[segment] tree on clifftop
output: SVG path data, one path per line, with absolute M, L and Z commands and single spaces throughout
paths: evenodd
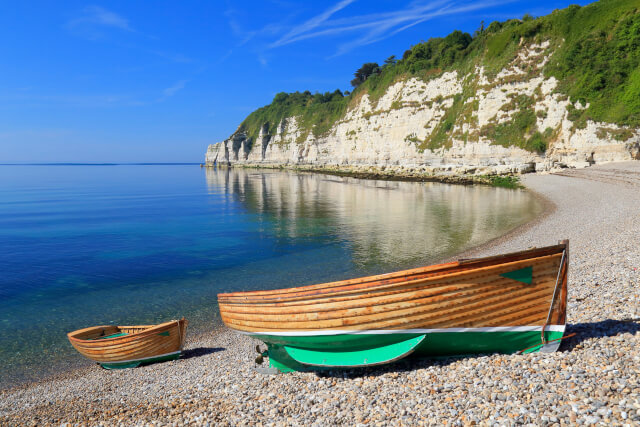
M 361 67 L 354 73 L 355 78 L 351 82 L 352 87 L 358 87 L 362 83 L 370 76 L 373 74 L 377 74 L 380 72 L 380 68 L 378 64 L 374 62 L 366 63 Z
M 388 57 L 384 62 L 385 65 L 382 67 L 386 67 L 395 65 L 397 62 L 395 55 L 392 55 Z

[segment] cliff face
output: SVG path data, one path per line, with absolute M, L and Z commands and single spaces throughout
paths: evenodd
M 640 129 L 622 125 L 580 118 L 589 105 L 571 99 L 559 90 L 559 81 L 554 77 L 545 77 L 544 67 L 563 42 L 521 39 L 510 62 L 498 72 L 489 73 L 480 65 L 469 68 L 467 72 L 456 70 L 441 73 L 436 77 L 397 77 L 376 100 L 365 91 L 354 93 L 346 111 L 325 133 L 318 135 L 304 128 L 301 117 L 294 115 L 280 119 L 276 126 L 263 125 L 256 137 L 250 137 L 242 125 L 228 140 L 208 146 L 206 164 L 295 165 L 317 167 L 336 166 L 414 169 L 426 173 L 465 173 L 469 174 L 520 173 L 566 167 L 585 167 L 595 163 L 640 159 Z

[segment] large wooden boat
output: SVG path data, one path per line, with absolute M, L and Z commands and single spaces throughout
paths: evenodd
M 156 325 L 122 326 L 96 326 L 75 331 L 68 334 L 68 338 L 74 348 L 84 356 L 99 363 L 103 367 L 109 369 L 117 369 L 135 367 L 140 365 L 179 358 L 185 341 L 188 321 L 183 318 L 180 320 L 176 320 Z
M 568 269 L 568 240 L 557 245 L 490 257 L 464 260 L 375 276 L 322 284 L 285 289 L 219 294 L 218 299 L 222 319 L 228 327 L 266 343 L 270 366 L 281 371 L 376 365 L 391 362 L 412 354 L 423 356 L 442 356 L 487 353 L 506 353 L 556 350 L 565 331 Z

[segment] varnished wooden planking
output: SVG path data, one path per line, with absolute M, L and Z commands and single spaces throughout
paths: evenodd
M 530 259 L 562 252 L 565 245 L 559 245 L 522 251 L 514 253 L 483 258 L 463 260 L 449 263 L 436 265 L 366 277 L 346 280 L 315 285 L 311 285 L 294 288 L 288 288 L 273 290 L 251 291 L 245 292 L 225 293 L 219 294 L 219 298 L 224 298 L 236 296 L 245 297 L 260 296 L 264 296 L 283 293 L 287 294 L 317 289 L 328 289 L 332 287 L 372 282 L 396 278 L 397 277 L 407 277 L 424 273 L 432 275 L 449 273 L 464 269 L 471 269 L 491 265 L 501 264 L 526 259 Z
M 182 349 L 186 336 L 187 321 L 183 319 L 156 325 L 126 326 L 102 326 L 87 328 L 69 333 L 68 337 L 72 345 L 83 355 L 98 362 L 114 362 L 151 357 L 179 351 Z M 130 334 L 125 336 L 99 339 L 99 337 L 113 334 L 123 332 Z
M 565 244 L 487 258 L 459 262 L 327 284 L 272 291 L 260 291 L 219 295 L 220 311 L 224 322 L 232 328 L 249 332 L 261 331 L 398 329 L 416 328 L 542 325 L 548 313 Z M 533 267 L 533 281 L 531 285 L 500 277 L 500 274 L 529 266 Z M 562 296 L 566 294 L 566 260 L 561 275 L 560 291 L 553 310 L 554 320 L 564 320 Z
M 113 344 L 102 347 L 92 347 L 84 346 L 83 348 L 86 353 L 94 354 L 113 355 L 117 355 L 124 352 L 130 353 L 144 351 L 144 349 L 167 345 L 176 347 L 180 345 L 179 337 L 177 336 L 166 336 L 150 339 L 141 339 L 119 344 Z
M 544 293 L 514 303 L 510 298 L 496 297 L 478 302 L 472 305 L 459 307 L 455 305 L 448 307 L 423 306 L 372 315 L 367 315 L 354 317 L 346 316 L 341 318 L 318 321 L 274 321 L 228 320 L 229 325 L 243 326 L 254 330 L 258 330 L 263 327 L 270 329 L 292 330 L 307 329 L 311 330 L 330 329 L 345 327 L 350 330 L 367 329 L 397 328 L 406 323 L 414 321 L 420 321 L 420 328 L 432 328 L 447 322 L 456 321 L 456 327 L 463 327 L 462 323 L 468 324 L 472 323 L 478 327 L 484 326 L 481 321 L 489 316 L 493 316 L 505 313 L 516 313 L 527 308 L 537 308 L 546 316 L 550 299 L 550 293 Z M 545 320 L 541 316 L 540 323 Z
M 508 291 L 494 287 L 483 287 L 467 293 L 453 292 L 435 304 L 429 296 L 422 298 L 401 300 L 397 299 L 393 302 L 381 301 L 374 304 L 366 305 L 355 308 L 305 313 L 286 314 L 274 313 L 268 314 L 260 313 L 252 314 L 224 313 L 228 322 L 233 323 L 237 320 L 252 320 L 259 323 L 264 322 L 296 322 L 313 322 L 323 320 L 353 318 L 368 315 L 382 315 L 382 317 L 401 315 L 407 312 L 429 311 L 436 312 L 438 308 L 453 308 L 460 310 L 486 302 L 491 302 L 497 299 L 507 299 L 515 304 L 532 299 L 537 296 L 542 296 L 550 300 L 551 291 L 547 289 L 531 289 L 515 288 Z M 449 303 L 456 300 L 455 305 Z
M 450 283 L 459 281 L 461 277 L 485 277 L 497 275 L 529 266 L 534 266 L 546 263 L 550 260 L 560 260 L 561 255 L 557 254 L 528 260 L 512 262 L 498 266 L 490 266 L 469 270 L 453 272 L 445 275 L 416 279 L 408 279 L 389 282 L 385 281 L 368 283 L 364 285 L 335 287 L 328 289 L 322 289 L 304 293 L 292 291 L 290 295 L 282 294 L 276 296 L 244 297 L 240 295 L 232 297 L 218 295 L 218 301 L 223 304 L 236 303 L 250 303 L 255 304 L 284 303 L 292 301 L 309 301 L 326 296 L 332 298 L 343 295 L 360 295 L 380 290 L 388 289 L 395 290 L 410 288 L 417 284 Z
M 74 346 L 77 348 L 84 354 L 88 355 L 101 356 L 119 357 L 123 355 L 130 355 L 136 353 L 144 352 L 156 347 L 167 345 L 174 347 L 178 350 L 180 345 L 178 338 L 168 337 L 148 338 L 124 343 L 107 345 L 101 348 L 78 345 Z
M 145 343 L 117 348 L 111 348 L 98 352 L 94 350 L 86 351 L 79 350 L 83 355 L 99 362 L 112 362 L 151 357 L 181 350 L 176 340 L 168 340 L 164 342 L 155 342 Z
M 443 282 L 427 284 L 416 283 L 410 286 L 404 286 L 393 289 L 375 290 L 338 298 L 315 298 L 304 301 L 283 304 L 255 303 L 230 303 L 221 308 L 224 313 L 232 318 L 236 314 L 250 314 L 263 315 L 288 313 L 288 314 L 308 312 L 320 313 L 327 311 L 350 309 L 356 309 L 362 307 L 370 307 L 374 305 L 399 302 L 429 297 L 435 302 L 462 290 L 469 292 L 485 292 L 493 288 L 506 291 L 510 289 L 534 289 L 545 284 L 540 282 L 546 282 L 548 286 L 552 286 L 550 282 L 554 279 L 557 269 L 557 265 L 546 270 L 534 269 L 534 285 L 525 285 L 497 275 L 493 276 L 486 276 L 484 281 L 475 280 Z
M 416 304 L 435 304 L 452 300 L 461 297 L 470 298 L 487 296 L 497 293 L 521 292 L 526 293 L 544 289 L 551 294 L 550 286 L 511 286 L 504 284 L 507 279 L 493 283 L 491 281 L 434 287 L 413 291 L 409 290 L 399 293 L 391 293 L 387 292 L 375 293 L 356 299 L 341 301 L 337 304 L 333 302 L 325 302 L 309 305 L 278 307 L 271 307 L 257 306 L 253 312 L 250 306 L 230 306 L 224 310 L 224 314 L 232 318 L 244 318 L 248 316 L 258 316 L 266 320 L 272 315 L 299 315 L 312 314 L 320 318 L 324 316 L 333 316 L 332 313 L 359 312 L 369 312 L 384 311 L 387 305 L 391 307 L 398 304 L 409 306 Z
M 418 304 L 395 304 L 389 307 L 381 307 L 376 310 L 369 310 L 341 312 L 336 316 L 319 316 L 312 314 L 308 316 L 299 316 L 293 317 L 289 315 L 270 317 L 263 316 L 253 317 L 238 317 L 224 316 L 228 323 L 238 323 L 243 320 L 255 319 L 257 324 L 279 322 L 286 322 L 286 327 L 295 326 L 305 327 L 292 323 L 297 320 L 306 323 L 314 323 L 307 327 L 327 327 L 327 324 L 320 324 L 317 320 L 337 318 L 344 319 L 359 315 L 368 316 L 368 318 L 386 318 L 395 314 L 409 312 L 413 313 L 420 312 L 437 312 L 443 310 L 453 310 L 470 309 L 477 306 L 484 307 L 502 300 L 506 300 L 512 304 L 525 303 L 536 297 L 544 298 L 544 304 L 548 307 L 552 293 L 546 290 L 535 292 L 528 290 L 509 292 L 494 292 L 472 298 L 466 298 L 461 294 L 453 295 L 447 300 L 435 304 L 428 300 L 418 300 Z M 374 317 L 369 313 L 375 313 Z
M 328 290 L 335 287 L 341 287 L 362 284 L 366 285 L 376 282 L 392 281 L 398 278 L 405 280 L 418 276 L 431 277 L 488 266 L 513 262 L 526 259 L 527 260 L 553 254 L 561 253 L 566 245 L 562 244 L 554 246 L 527 250 L 514 253 L 483 258 L 465 260 L 401 271 L 366 277 L 293 288 L 227 293 L 218 294 L 219 301 L 237 297 L 250 299 L 254 297 L 267 296 L 274 296 L 280 294 L 292 295 L 316 290 Z
M 400 290 L 392 290 L 388 292 L 381 292 L 377 289 L 373 289 L 369 292 L 362 292 L 338 299 L 332 298 L 321 299 L 317 298 L 295 304 L 287 304 L 286 308 L 280 304 L 273 305 L 261 304 L 233 303 L 225 304 L 222 308 L 225 314 L 240 313 L 255 314 L 292 313 L 305 311 L 318 312 L 336 309 L 354 308 L 399 301 L 406 301 L 427 296 L 432 297 L 434 302 L 447 297 L 443 294 L 457 293 L 467 288 L 472 292 L 474 287 L 482 286 L 491 283 L 493 287 L 506 290 L 511 289 L 525 289 L 533 290 L 536 286 L 515 283 L 510 279 L 502 278 L 497 275 L 486 275 L 482 277 L 466 278 L 466 282 L 461 279 L 429 284 L 416 283 L 404 287 Z M 557 270 L 557 266 L 553 266 L 546 275 L 548 279 L 547 285 L 551 286 L 552 273 Z M 540 279 L 540 275 L 534 274 L 534 283 Z M 385 300 L 376 298 L 388 296 L 393 296 Z M 301 304 L 311 304 L 307 307 Z M 335 302 L 341 302 L 338 306 Z

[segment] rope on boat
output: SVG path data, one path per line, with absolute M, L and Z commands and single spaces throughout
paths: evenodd
M 541 337 L 542 345 L 547 344 L 547 341 L 545 335 L 545 330 L 549 323 L 557 295 L 559 281 L 560 281 L 561 274 L 564 269 L 564 262 L 566 253 L 566 249 L 563 251 L 559 269 L 554 289 L 550 306 L 548 314 L 544 324 L 543 324 L 541 332 Z

